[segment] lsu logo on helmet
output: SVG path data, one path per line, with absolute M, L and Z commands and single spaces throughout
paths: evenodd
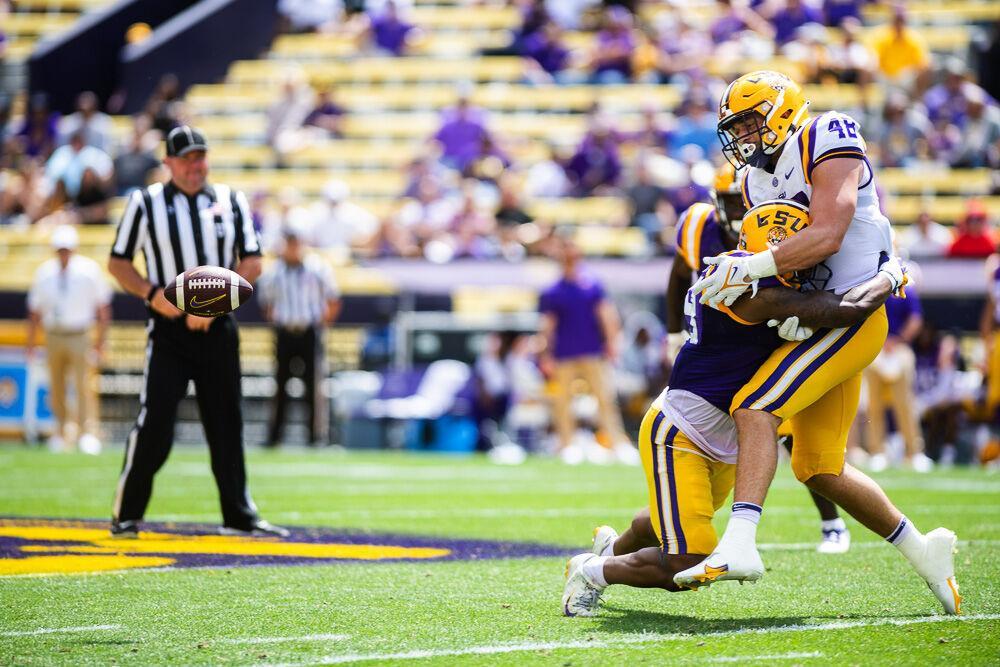
M 805 99 L 801 87 L 786 75 L 774 71 L 762 70 L 746 74 L 733 81 L 728 87 L 720 100 L 718 132 L 725 156 L 735 168 L 746 166 L 762 167 L 781 147 L 808 116 L 809 102 Z
M 779 244 L 809 226 L 810 222 L 809 211 L 804 205 L 792 200 L 770 200 L 757 205 L 750 209 L 743 218 L 738 249 L 753 253 L 761 252 Z M 795 287 L 801 286 L 803 280 L 794 273 L 777 276 L 784 284 Z

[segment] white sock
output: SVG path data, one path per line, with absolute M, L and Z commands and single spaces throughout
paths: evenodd
M 846 524 L 842 518 L 839 517 L 831 520 L 825 520 L 821 521 L 821 529 L 824 534 L 831 531 L 838 531 L 842 532 L 847 530 Z
M 585 562 L 582 569 L 585 576 L 597 587 L 603 589 L 609 585 L 604 576 L 604 566 L 609 557 L 599 556 L 590 559 Z
M 885 539 L 896 547 L 909 562 L 914 563 L 924 556 L 925 544 L 925 536 L 904 516 L 894 531 Z
M 601 553 L 600 556 L 605 557 L 610 557 L 615 555 L 613 550 L 615 542 L 614 540 L 607 545 Z
M 720 544 L 738 545 L 742 548 L 756 546 L 756 530 L 761 516 L 762 508 L 752 503 L 739 502 L 732 505 L 732 512 L 725 531 L 720 540 Z

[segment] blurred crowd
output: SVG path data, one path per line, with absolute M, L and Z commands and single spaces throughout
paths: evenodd
M 991 64 L 1000 53 L 1000 27 L 994 25 L 986 38 L 973 40 L 968 57 L 934 57 L 900 5 L 888 7 L 889 22 L 871 29 L 861 23 L 865 0 L 787 0 L 719 1 L 715 19 L 702 29 L 685 16 L 683 3 L 518 0 L 508 3 L 470 2 L 466 4 L 511 4 L 522 18 L 506 44 L 482 49 L 482 55 L 521 56 L 526 64 L 526 84 L 581 84 L 670 83 L 683 91 L 676 109 L 643 106 L 638 130 L 615 111 L 596 105 L 586 111 L 585 133 L 575 144 L 552 143 L 534 159 L 519 158 L 524 139 L 498 134 L 488 111 L 473 104 L 471 87 L 460 86 L 457 105 L 442 112 L 439 127 L 406 170 L 407 183 L 391 213 L 363 226 L 374 233 L 351 236 L 355 254 L 421 256 L 436 262 L 460 257 L 516 259 L 546 250 L 553 230 L 546 220 L 532 217 L 530 203 L 535 198 L 609 196 L 626 201 L 621 219 L 600 221 L 607 225 L 638 226 L 648 233 L 651 251 L 670 253 L 676 216 L 694 201 L 708 201 L 713 167 L 721 161 L 716 133 L 716 103 L 726 83 L 711 72 L 722 63 L 767 62 L 779 58 L 804 73 L 803 84 L 857 84 L 858 101 L 840 109 L 861 120 L 873 162 L 880 166 L 922 169 L 963 168 L 1000 168 L 1000 83 Z M 319 2 L 282 1 L 287 31 L 352 35 L 360 53 L 403 56 L 415 51 L 427 36 L 409 16 L 412 1 Z M 336 90 L 314 90 L 302 77 L 288 82 L 269 116 L 268 141 L 282 158 L 323 135 L 338 137 L 348 110 L 336 102 Z M 990 218 L 974 203 L 958 227 L 958 239 L 923 212 L 919 228 L 934 239 L 916 255 L 986 256 L 994 249 Z M 349 198 L 346 187 L 333 181 L 329 190 Z M 923 231 L 909 234 L 912 246 L 922 246 Z M 584 47 L 570 35 L 592 34 Z M 279 195 L 278 211 L 291 209 Z M 333 222 L 315 219 L 318 229 Z
M 803 83 L 858 85 L 856 101 L 841 109 L 861 121 L 872 161 L 880 166 L 921 169 L 1000 168 L 1000 84 L 993 64 L 1000 53 L 1000 26 L 973 40 L 967 57 L 934 57 L 912 25 L 902 4 L 888 7 L 889 21 L 874 28 L 862 25 L 863 0 L 719 0 L 712 22 L 698 27 L 679 3 L 518 0 L 509 3 L 468 2 L 513 5 L 521 18 L 506 44 L 484 48 L 482 54 L 523 57 L 527 84 L 573 84 L 670 83 L 682 93 L 675 109 L 643 105 L 639 123 L 597 103 L 585 112 L 584 134 L 572 143 L 529 144 L 523 136 L 503 136 L 494 129 L 489 110 L 476 106 L 472 84 L 458 84 L 457 104 L 441 111 L 439 125 L 404 169 L 406 183 L 393 205 L 374 214 L 365 200 L 353 198 L 347 185 L 333 176 L 317 199 L 303 198 L 297 191 L 261 191 L 255 195 L 255 217 L 267 237 L 276 238 L 290 217 L 313 230 L 311 243 L 362 257 L 403 256 L 446 262 L 457 257 L 519 259 L 547 252 L 554 232 L 552 221 L 532 215 L 531 201 L 541 198 L 609 196 L 625 202 L 617 219 L 599 219 L 603 225 L 640 227 L 647 235 L 649 252 L 672 253 L 676 217 L 694 201 L 708 201 L 714 166 L 721 160 L 716 132 L 716 105 L 726 81 L 712 73 L 725 63 L 774 62 L 776 58 L 805 73 Z M 23 117 L 12 117 L 10 100 L 0 99 L 0 223 L 46 221 L 108 223 L 108 199 L 160 176 L 153 148 L 161 134 L 188 117 L 176 78 L 163 79 L 124 141 L 114 142 L 111 124 L 92 93 L 81 93 L 75 112 L 63 118 L 50 111 L 42 95 L 30 99 Z M 353 37 L 359 54 L 406 55 L 432 36 L 409 18 L 413 2 L 401 0 L 281 0 L 282 30 Z M 290 70 L 267 111 L 265 137 L 278 166 L 294 166 L 296 151 L 340 138 L 351 110 L 339 101 L 334 87 L 315 88 L 301 72 Z M 903 246 L 914 255 L 986 256 L 994 249 L 993 224 L 983 207 L 972 202 L 955 235 L 922 212 L 918 225 L 904 232 Z
M 107 224 L 117 223 L 109 218 L 112 198 L 126 195 L 132 189 L 166 177 L 156 151 L 166 133 L 182 121 L 185 113 L 177 78 L 169 75 L 162 79 L 141 113 L 134 116 L 130 130 L 124 139 L 117 138 L 111 117 L 100 109 L 98 97 L 90 90 L 79 93 L 73 113 L 64 115 L 52 110 L 45 93 L 37 93 L 28 99 L 23 117 L 13 117 L 11 98 L 0 95 L 0 225 Z

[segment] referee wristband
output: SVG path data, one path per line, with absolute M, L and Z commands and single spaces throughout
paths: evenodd
M 158 285 L 152 285 L 146 297 L 146 302 L 151 302 L 154 297 L 157 290 L 160 289 Z

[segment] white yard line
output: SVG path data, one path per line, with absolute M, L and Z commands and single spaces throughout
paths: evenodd
M 480 517 L 484 518 L 507 517 L 511 516 L 531 518 L 593 517 L 597 519 L 606 519 L 634 513 L 638 507 L 578 507 L 574 508 L 479 508 L 457 509 L 359 509 L 274 512 L 271 516 L 272 520 L 296 521 L 377 518 L 427 519 Z M 987 514 L 1000 516 L 1000 510 L 994 507 L 953 505 L 942 506 L 925 505 L 905 507 L 906 512 L 913 515 L 936 514 Z M 218 513 L 214 511 L 203 513 L 179 513 L 162 515 L 156 518 L 166 521 L 196 521 L 218 519 Z M 776 507 L 766 509 L 766 515 L 800 516 L 808 520 L 815 520 L 815 515 L 804 505 L 800 507 Z
M 120 629 L 120 625 L 94 625 L 90 626 L 84 626 L 57 628 L 42 628 L 34 630 L 18 631 L 6 631 L 0 632 L 0 636 L 5 637 L 33 636 L 50 634 L 98 631 L 107 631 Z
M 338 634 L 312 634 L 312 635 L 277 637 L 232 638 L 214 640 L 219 643 L 234 644 L 269 644 L 274 643 L 297 642 L 338 641 L 349 639 L 350 635 Z M 213 640 L 206 640 L 210 642 Z
M 964 616 L 936 616 L 920 618 L 891 618 L 754 628 L 741 628 L 733 630 L 702 633 L 680 634 L 642 634 L 590 641 L 540 642 L 476 646 L 452 649 L 431 649 L 392 653 L 361 653 L 325 656 L 311 659 L 306 663 L 287 663 L 279 667 L 297 667 L 308 664 L 342 664 L 360 662 L 406 660 L 469 655 L 487 655 L 550 650 L 616 648 L 630 645 L 677 641 L 699 640 L 744 635 L 760 635 L 815 631 L 839 630 L 891 625 L 900 626 L 930 623 L 963 622 L 989 620 L 1000 620 L 1000 613 Z
M 762 655 L 724 656 L 705 658 L 698 658 L 698 662 L 723 663 L 742 663 L 756 661 L 763 661 L 786 660 L 810 658 L 819 658 L 824 657 L 822 653 L 814 651 L 815 652 L 794 652 L 782 654 Z

